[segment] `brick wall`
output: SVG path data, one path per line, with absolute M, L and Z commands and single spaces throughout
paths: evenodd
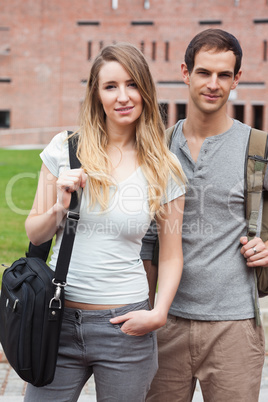
M 268 94 L 268 0 L 262 0 L 186 0 L 118 0 L 118 9 L 112 9 L 113 0 L 23 0 L 0 0 L 1 13 L 0 30 L 0 146 L 35 143 L 46 144 L 55 133 L 62 129 L 75 127 L 78 123 L 78 115 L 92 59 L 96 56 L 101 46 L 117 41 L 128 41 L 142 48 L 151 68 L 157 86 L 159 102 L 167 104 L 168 110 L 167 124 L 172 125 L 177 120 L 178 106 L 187 104 L 187 87 L 181 83 L 180 68 L 186 46 L 195 34 L 209 27 L 218 27 L 231 32 L 240 40 L 244 53 L 242 78 L 238 88 L 228 106 L 228 112 L 234 116 L 234 105 L 240 105 L 244 111 L 244 122 L 251 125 L 259 124 L 264 129 L 268 130 L 267 104 Z M 262 113 L 262 119 L 254 119 L 254 112 Z M 2 128 L 8 121 L 8 112 L 10 112 L 10 127 Z M 149 3 L 150 7 L 146 9 L 143 3 Z M 182 115 L 185 106 L 180 109 Z

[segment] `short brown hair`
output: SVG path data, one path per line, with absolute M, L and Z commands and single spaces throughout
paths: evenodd
M 189 73 L 191 73 L 194 67 L 195 59 L 196 54 L 202 49 L 207 50 L 215 49 L 217 51 L 232 51 L 236 57 L 236 61 L 234 71 L 234 75 L 236 75 L 240 69 L 241 65 L 242 55 L 242 50 L 240 45 L 236 37 L 229 33 L 223 30 L 219 29 L 208 29 L 201 32 L 194 37 L 189 44 L 186 50 L 185 55 L 185 62 Z

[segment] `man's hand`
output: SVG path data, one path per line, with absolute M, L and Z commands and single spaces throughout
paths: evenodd
M 257 237 L 249 241 L 248 241 L 247 237 L 241 237 L 239 242 L 243 245 L 241 249 L 241 254 L 243 255 L 247 262 L 247 266 L 250 267 L 257 267 L 261 266 L 264 267 L 268 267 L 268 244 L 263 242 L 261 238 Z

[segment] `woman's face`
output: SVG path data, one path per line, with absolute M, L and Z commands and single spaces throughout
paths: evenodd
M 106 123 L 108 128 L 112 127 L 115 129 L 130 126 L 136 127 L 136 123 L 142 112 L 143 108 L 143 100 L 137 87 L 137 86 L 126 70 L 116 61 L 109 61 L 102 66 L 99 73 L 99 97 L 106 115 Z

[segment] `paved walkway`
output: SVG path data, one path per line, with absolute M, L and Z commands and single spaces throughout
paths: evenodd
M 0 348 L 0 402 L 23 402 L 23 396 L 25 392 L 26 384 L 15 372 L 10 366 L 7 362 L 1 350 L 1 345 Z M 95 389 L 94 384 L 94 380 L 90 379 L 86 384 L 82 391 L 79 402 L 96 402 Z M 268 355 L 267 353 L 262 378 L 261 391 L 260 395 L 259 402 L 268 402 Z M 203 400 L 200 390 L 198 385 L 194 397 L 193 402 L 202 402 Z

